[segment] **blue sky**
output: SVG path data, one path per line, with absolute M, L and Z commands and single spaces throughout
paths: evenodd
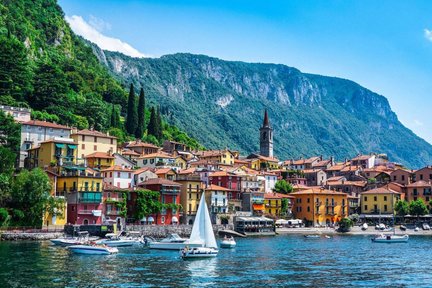
M 180 1 L 156 1 L 60 0 L 59 3 L 72 27 L 78 33 L 109 50 L 117 50 L 133 56 L 158 57 L 165 54 L 184 52 L 203 54 L 229 60 L 279 63 L 294 67 L 306 72 L 350 79 L 371 90 L 387 97 L 392 108 L 397 114 L 401 122 L 421 137 L 432 143 L 432 118 L 429 111 L 432 106 L 432 1 L 387 1 L 383 0 L 341 1 L 234 1 Z

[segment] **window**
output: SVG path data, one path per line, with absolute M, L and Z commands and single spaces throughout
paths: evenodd
M 71 211 L 75 211 L 75 206 L 72 206 L 71 209 Z
M 401 177 L 402 181 L 405 181 L 405 175 L 402 175 Z
M 82 149 L 85 149 L 85 144 L 83 144 L 81 145 Z
M 192 206 L 193 205 L 189 204 L 189 211 L 188 209 L 189 213 L 190 214 L 192 210 Z
M 374 196 L 374 201 L 377 201 L 377 196 Z
M 110 177 L 112 177 L 112 172 L 110 172 Z
M 148 160 L 143 160 L 143 165 L 146 165 L 148 162 Z
M 310 212 L 310 207 L 308 205 L 307 210 L 307 212 Z
M 397 180 L 397 176 L 395 174 L 393 177 L 394 182 L 395 181 Z
M 420 180 L 423 180 L 423 174 L 420 174 Z
M 110 144 L 113 144 L 113 138 L 110 139 Z
M 94 145 L 94 151 L 97 151 L 97 145 Z
M 128 178 L 131 179 L 131 173 L 128 173 Z
M 95 144 L 97 141 L 97 137 L 95 135 L 94 140 Z
M 162 216 L 161 219 L 161 223 L 164 224 L 165 222 L 165 216 Z
M 387 196 L 384 196 L 384 201 L 387 201 Z
M 387 205 L 384 205 L 384 211 L 387 211 Z
M 192 193 L 188 193 L 190 201 L 192 198 Z
M 365 212 L 366 211 L 368 210 L 368 206 L 366 204 L 364 207 Z
M 310 203 L 310 198 L 307 198 L 307 203 Z M 309 211 L 308 210 L 308 212 L 309 212 Z
M 121 173 L 119 172 L 117 172 L 117 177 L 120 178 L 121 177 Z

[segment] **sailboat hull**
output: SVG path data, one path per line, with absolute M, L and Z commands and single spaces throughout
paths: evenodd
M 154 242 L 149 244 L 150 249 L 169 250 L 178 250 L 183 249 L 187 246 L 192 248 L 195 247 L 200 247 L 204 245 L 201 243 L 191 243 L 187 242 L 179 243 L 166 243 L 158 242 Z
M 218 249 L 204 247 L 200 247 L 198 248 L 194 248 L 186 250 L 184 249 L 180 251 L 182 259 L 188 259 L 207 258 L 211 258 L 216 257 L 218 253 Z

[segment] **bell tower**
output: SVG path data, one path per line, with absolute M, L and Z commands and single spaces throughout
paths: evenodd
M 260 129 L 260 155 L 273 158 L 273 130 L 270 125 L 269 122 L 267 110 L 266 108 L 264 115 L 264 118 L 263 125 Z

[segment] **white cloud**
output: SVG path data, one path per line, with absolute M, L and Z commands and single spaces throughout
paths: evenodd
M 148 56 L 140 52 L 127 43 L 124 42 L 119 39 L 103 35 L 98 29 L 110 29 L 111 25 L 102 20 L 95 17 L 91 18 L 89 23 L 84 20 L 81 16 L 74 15 L 72 16 L 65 16 L 66 21 L 68 22 L 71 28 L 75 33 L 96 44 L 101 48 L 105 50 L 114 51 L 120 52 L 126 55 L 134 57 L 148 57 Z M 89 24 L 93 22 L 93 25 Z
M 423 126 L 424 124 L 424 123 L 417 119 L 414 119 L 414 124 L 417 126 Z
M 107 22 L 106 22 L 102 19 L 96 17 L 90 14 L 88 24 L 93 27 L 98 31 L 101 32 L 111 30 L 111 24 Z
M 432 41 L 432 30 L 426 29 L 424 29 L 424 35 L 427 40 Z

